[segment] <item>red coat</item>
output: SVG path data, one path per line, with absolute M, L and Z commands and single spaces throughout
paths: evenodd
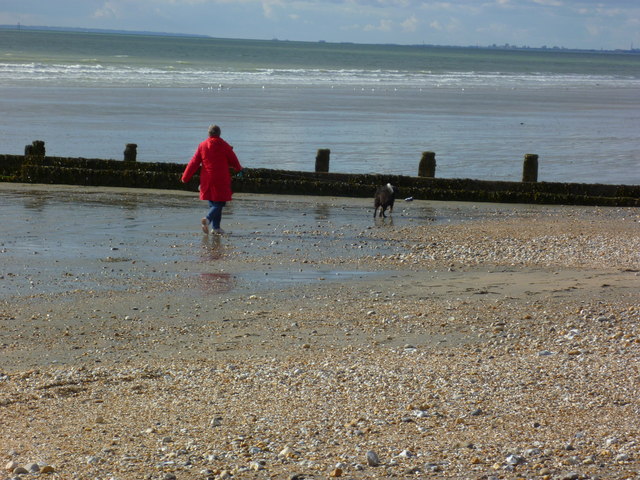
M 181 180 L 186 183 L 200 168 L 200 199 L 214 201 L 230 201 L 232 197 L 230 168 L 237 172 L 243 170 L 232 148 L 226 141 L 219 137 L 210 137 L 204 141 L 200 143 L 194 155 L 186 167 Z

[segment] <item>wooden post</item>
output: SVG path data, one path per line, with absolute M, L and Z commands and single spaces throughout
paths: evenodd
M 134 162 L 136 161 L 137 151 L 137 144 L 129 143 L 130 144 L 126 144 L 126 147 L 124 153 L 124 161 L 127 162 Z
M 435 177 L 436 162 L 435 157 L 435 153 L 430 151 L 426 151 L 422 153 L 422 157 L 419 166 L 418 176 L 423 177 L 428 177 L 432 178 Z
M 537 182 L 538 174 L 538 154 L 525 154 L 524 158 L 523 169 L 522 182 Z
M 45 156 L 45 142 L 40 140 L 34 140 L 31 145 L 25 145 L 25 156 L 36 156 L 44 158 Z
M 317 153 L 315 167 L 315 172 L 329 172 L 330 149 L 319 149 Z

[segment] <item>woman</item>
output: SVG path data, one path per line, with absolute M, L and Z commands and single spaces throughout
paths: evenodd
M 225 233 L 220 227 L 223 206 L 232 199 L 231 180 L 230 169 L 241 175 L 242 167 L 232 147 L 220 137 L 221 129 L 216 125 L 211 125 L 208 131 L 209 137 L 198 145 L 196 152 L 186 167 L 181 179 L 182 183 L 187 183 L 200 168 L 200 199 L 208 201 L 210 209 L 206 217 L 201 220 L 203 233 L 208 234 L 211 227 L 211 233 L 220 234 Z

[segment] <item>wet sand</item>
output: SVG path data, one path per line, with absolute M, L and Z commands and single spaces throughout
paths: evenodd
M 54 478 L 283 478 L 368 478 L 420 476 L 439 478 L 632 478 L 640 468 L 639 421 L 640 213 L 635 209 L 397 201 L 392 218 L 373 220 L 372 201 L 364 199 L 238 195 L 225 211 L 223 226 L 231 234 L 220 237 L 202 235 L 198 224 L 206 208 L 191 193 L 50 186 L 0 184 L 0 204 L 4 225 L 0 239 L 0 424 L 1 455 L 19 465 L 51 465 Z M 367 460 L 367 451 L 375 451 L 380 464 Z

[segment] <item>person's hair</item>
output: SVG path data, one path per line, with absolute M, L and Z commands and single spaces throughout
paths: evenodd
M 210 125 L 208 131 L 210 137 L 219 137 L 221 133 L 221 130 L 219 126 L 217 125 Z

